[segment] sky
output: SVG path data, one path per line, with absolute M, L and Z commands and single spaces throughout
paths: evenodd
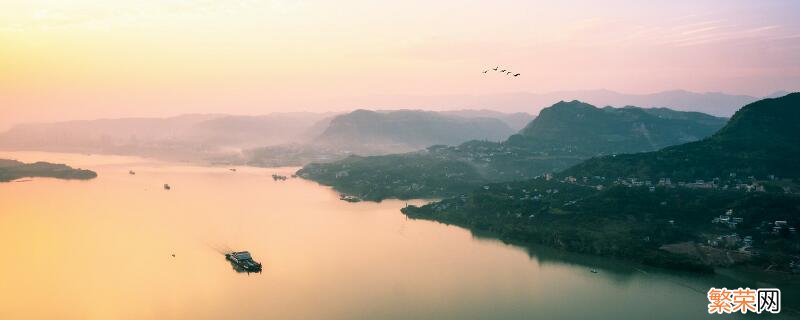
M 800 90 L 800 1 L 677 0 L 660 2 L 631 0 L 604 1 L 462 0 L 415 1 L 321 0 L 149 0 L 127 1 L 95 0 L 0 0 L 0 128 L 21 122 L 136 116 L 165 116 L 186 113 L 264 114 L 276 111 L 337 111 L 367 106 L 370 96 L 445 95 L 607 89 L 628 93 L 648 93 L 677 89 L 763 96 L 777 90 Z M 522 74 L 515 78 L 481 73 L 484 69 L 498 65 Z

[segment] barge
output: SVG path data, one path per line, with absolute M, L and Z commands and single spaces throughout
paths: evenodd
M 243 251 L 239 252 L 230 252 L 225 254 L 226 259 L 232 263 L 236 267 L 246 272 L 261 272 L 262 268 L 261 263 L 257 262 L 252 258 L 251 254 L 247 251 Z

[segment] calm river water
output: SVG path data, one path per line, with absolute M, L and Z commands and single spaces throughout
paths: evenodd
M 524 249 L 473 235 L 465 229 L 427 221 L 407 220 L 399 211 L 407 202 L 351 203 L 340 201 L 333 190 L 299 178 L 273 182 L 272 173 L 290 175 L 296 168 L 249 168 L 207 167 L 126 157 L 29 152 L 0 152 L 0 158 L 63 163 L 96 171 L 100 177 L 85 182 L 40 178 L 0 184 L 0 319 L 708 319 L 706 293 L 710 286 L 777 286 L 781 283 L 741 282 L 728 275 L 703 276 L 666 272 L 611 260 L 563 253 L 547 249 Z M 236 273 L 220 252 L 229 249 L 250 251 L 265 267 L 261 274 Z M 786 310 L 779 318 L 797 316 Z M 167 191 L 162 186 L 167 182 L 173 187 Z

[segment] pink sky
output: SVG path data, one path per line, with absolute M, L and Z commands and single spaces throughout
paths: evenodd
M 676 1 L 659 5 L 641 1 L 561 1 L 557 4 L 533 1 L 248 1 L 217 0 L 129 1 L 80 0 L 68 2 L 53 0 L 22 0 L 0 2 L 0 129 L 19 122 L 131 116 L 161 116 L 195 112 L 254 114 L 294 110 L 323 111 L 370 107 L 370 96 L 403 95 L 492 94 L 510 92 L 539 92 L 604 88 L 629 93 L 646 93 L 675 89 L 703 92 L 714 91 L 761 96 L 779 90 L 800 89 L 800 4 L 795 1 Z M 497 64 L 523 74 L 519 77 L 485 76 L 480 71 Z

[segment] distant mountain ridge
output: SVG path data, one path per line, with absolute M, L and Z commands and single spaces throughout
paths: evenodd
M 496 118 L 476 117 L 470 118 L 417 110 L 375 111 L 361 109 L 346 114 L 340 115 L 332 119 L 327 129 L 314 139 L 313 144 L 330 147 L 334 146 L 351 149 L 354 153 L 363 153 L 367 154 L 416 150 L 438 144 L 456 144 L 471 140 L 502 141 L 515 132 L 506 123 Z
M 324 120 L 330 114 L 299 113 L 277 113 L 261 116 L 242 116 L 215 114 L 194 114 L 163 118 L 129 118 L 86 120 L 49 123 L 35 123 L 18 125 L 0 134 L 0 148 L 5 149 L 100 153 L 147 156 L 188 161 L 201 160 L 228 152 L 238 152 L 238 149 L 291 142 L 307 139 L 309 130 L 318 122 Z
M 532 115 L 521 113 L 509 114 L 486 110 L 460 110 L 444 112 L 434 112 L 414 110 L 378 111 L 361 110 L 351 113 L 322 113 L 300 112 L 274 113 L 258 116 L 214 114 L 190 114 L 164 118 L 122 118 L 22 124 L 0 133 L 0 149 L 13 150 L 39 150 L 48 151 L 132 155 L 174 160 L 207 163 L 250 164 L 261 166 L 301 165 L 314 161 L 339 159 L 349 154 L 380 154 L 417 150 L 439 143 L 457 144 L 472 139 L 502 140 L 516 131 L 510 124 L 521 127 L 520 122 L 530 120 Z
M 243 151 L 244 163 L 254 166 L 266 167 L 279 166 L 300 166 L 315 162 L 330 162 L 356 155 L 369 156 L 421 150 L 432 145 L 443 144 L 456 144 L 472 139 L 501 141 L 523 126 L 519 121 L 533 118 L 531 114 L 521 113 L 510 114 L 487 110 L 459 110 L 438 112 L 417 110 L 370 110 L 360 109 L 349 113 L 341 114 L 319 121 L 310 131 L 315 131 L 305 143 L 286 144 L 248 149 Z
M 468 118 L 495 118 L 504 122 L 508 125 L 515 131 L 519 131 L 532 120 L 537 116 L 524 112 L 505 113 L 486 109 L 463 109 L 461 110 L 454 110 L 440 111 L 441 114 L 458 116 Z
M 762 178 L 768 175 L 791 178 L 800 178 L 800 168 L 797 164 L 797 160 L 800 156 L 800 93 L 792 93 L 781 97 L 761 100 L 750 104 L 740 109 L 730 120 L 728 124 L 711 137 L 695 142 L 671 147 L 648 153 L 622 155 L 592 159 L 567 170 L 562 174 L 579 176 L 594 175 L 613 177 L 635 177 L 652 179 L 667 178 L 688 180 L 722 178 L 732 174 Z
M 577 100 L 598 106 L 607 106 L 622 107 L 628 105 L 633 105 L 645 108 L 668 108 L 679 111 L 695 111 L 717 116 L 730 117 L 739 107 L 758 100 L 763 97 L 717 92 L 708 92 L 702 93 L 683 90 L 673 90 L 644 94 L 631 94 L 603 89 L 596 90 L 568 90 L 539 93 L 525 92 L 517 92 L 490 94 L 476 94 L 430 95 L 426 96 L 414 95 L 371 96 L 357 100 L 360 104 L 393 106 L 397 108 L 412 107 L 416 108 L 439 109 L 443 107 L 473 109 L 487 109 L 505 112 L 527 112 L 535 114 L 540 110 L 562 100 Z M 778 91 L 764 97 L 772 97 L 785 95 L 786 91 Z

